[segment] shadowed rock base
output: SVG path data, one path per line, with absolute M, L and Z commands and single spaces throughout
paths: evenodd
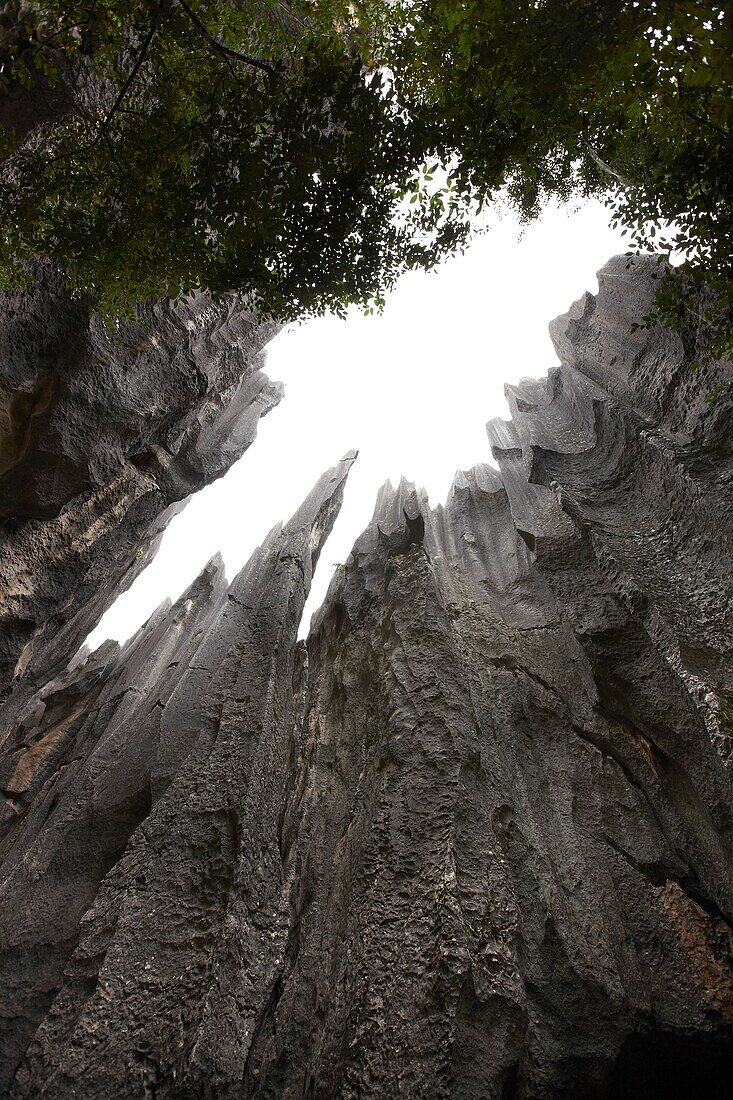
M 215 560 L 174 607 L 163 607 L 121 651 L 108 644 L 6 713 L 16 811 L 1 841 L 3 1086 L 10 1097 L 99 1098 L 390 1097 L 520 1100 L 727 1097 L 733 1068 L 733 879 L 731 874 L 732 516 L 731 402 L 705 403 L 705 393 L 732 376 L 730 363 L 688 371 L 695 347 L 666 332 L 628 330 L 650 307 L 654 262 L 616 259 L 600 272 L 598 296 L 587 295 L 551 328 L 563 365 L 507 391 L 513 420 L 488 426 L 500 474 L 486 465 L 458 475 L 446 505 L 435 509 L 408 483 L 382 489 L 372 521 L 335 577 L 306 644 L 294 641 L 313 566 L 338 506 L 351 455 L 324 477 L 290 524 L 274 532 L 229 589 Z

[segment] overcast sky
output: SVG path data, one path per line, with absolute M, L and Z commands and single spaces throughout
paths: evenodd
M 502 387 L 524 376 L 542 376 L 557 360 L 548 335 L 548 323 L 586 290 L 597 290 L 596 272 L 611 255 L 627 250 L 623 239 L 609 227 L 607 210 L 595 201 L 574 210 L 553 205 L 523 233 L 511 215 L 498 216 L 463 256 L 452 257 L 433 273 L 408 273 L 398 284 L 381 316 L 366 317 L 354 310 L 346 319 L 320 318 L 284 329 L 268 346 L 267 374 L 285 383 L 285 397 L 261 422 L 256 441 L 226 476 L 198 493 L 169 525 L 156 559 L 107 613 L 88 641 L 94 647 L 107 638 L 126 640 L 167 595 L 175 600 L 217 550 L 222 552 L 230 580 L 277 521 L 290 517 L 322 472 L 353 447 L 360 455 L 350 474 L 343 509 L 322 555 L 301 632 L 322 600 L 336 563 L 345 561 L 357 536 L 370 520 L 379 487 L 389 478 L 396 484 L 402 475 L 425 487 L 433 505 L 446 499 L 455 471 L 491 459 L 484 426 L 490 417 L 508 415 Z

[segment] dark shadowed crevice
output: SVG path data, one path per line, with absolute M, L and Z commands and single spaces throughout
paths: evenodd
M 626 1041 L 613 1066 L 607 1100 L 725 1100 L 729 1099 L 733 1078 L 733 1040 L 702 1035 L 692 1036 L 668 1033 L 661 1030 L 634 1034 Z

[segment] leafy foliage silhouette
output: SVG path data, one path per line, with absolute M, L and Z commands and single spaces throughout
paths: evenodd
M 432 265 L 466 243 L 481 207 L 501 196 L 529 220 L 548 199 L 602 195 L 635 250 L 677 251 L 684 262 L 672 271 L 661 262 L 656 315 L 680 330 L 693 326 L 712 354 L 730 354 L 733 325 L 733 15 L 720 4 L 655 0 L 299 0 L 281 4 L 262 0 L 14 0 L 2 14 L 0 121 L 3 125 L 0 274 L 7 283 L 21 276 L 27 261 L 44 252 L 56 258 L 75 287 L 92 291 L 111 313 L 159 294 L 246 289 L 264 311 L 286 318 L 358 305 L 376 309 L 401 271 Z

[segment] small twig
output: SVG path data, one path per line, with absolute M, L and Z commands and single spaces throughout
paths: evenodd
M 731 131 L 708 119 L 693 112 L 686 108 L 683 108 L 683 111 L 686 116 L 704 125 L 714 129 L 721 134 L 727 137 Z
M 186 13 L 202 35 L 207 39 L 211 48 L 223 56 L 236 59 L 271 75 L 278 75 L 276 69 L 268 63 L 260 59 L 254 58 L 229 48 L 219 41 L 207 28 L 195 11 L 191 9 L 186 0 L 177 0 L 178 4 Z
M 591 158 L 602 171 L 613 178 L 621 185 L 626 188 L 632 189 L 637 186 L 634 182 L 629 180 L 614 169 L 598 155 L 591 145 L 586 142 L 585 147 Z
M 162 5 L 159 4 L 134 64 L 112 106 L 102 123 L 95 137 L 88 143 L 78 148 L 58 155 L 45 162 L 44 171 L 52 165 L 70 157 L 75 157 L 92 149 L 101 139 L 105 138 L 113 119 L 137 75 L 144 60 L 155 32 L 157 24 L 157 19 Z
M 47 47 L 56 50 L 64 48 L 52 44 L 54 39 L 62 35 L 71 30 L 88 25 L 91 19 L 91 12 L 88 18 L 79 22 L 66 25 L 62 27 L 57 31 L 44 38 L 36 36 L 35 40 L 38 45 L 33 54 L 33 58 L 43 49 Z
M 112 107 L 108 113 L 97 135 L 90 145 L 96 144 L 107 132 L 114 116 L 125 97 L 135 78 L 144 60 L 155 32 L 160 8 L 160 4 L 154 16 L 149 29 L 144 40 L 135 62 Z

